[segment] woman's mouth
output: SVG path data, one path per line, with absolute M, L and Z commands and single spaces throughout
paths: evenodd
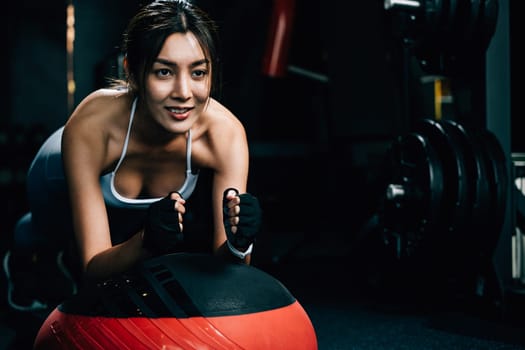
M 181 108 L 167 107 L 166 109 L 168 110 L 172 117 L 178 120 L 185 120 L 189 115 L 190 110 L 191 112 L 191 108 Z

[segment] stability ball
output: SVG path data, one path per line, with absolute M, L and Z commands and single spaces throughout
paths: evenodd
M 145 261 L 132 270 L 96 284 L 83 286 L 79 292 L 56 307 L 44 321 L 34 341 L 34 350 L 83 349 L 119 350 L 132 349 L 264 349 L 273 350 L 286 349 L 317 350 L 316 333 L 308 315 L 298 301 L 281 282 L 256 267 L 225 261 L 212 255 L 188 253 L 176 253 L 153 258 Z

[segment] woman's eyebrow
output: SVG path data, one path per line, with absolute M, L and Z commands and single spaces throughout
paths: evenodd
M 164 59 L 160 58 L 158 58 L 153 62 L 163 64 L 171 67 L 175 67 L 179 65 L 178 64 L 169 60 Z M 205 58 L 198 60 L 190 64 L 191 67 L 193 67 L 209 63 L 209 60 Z

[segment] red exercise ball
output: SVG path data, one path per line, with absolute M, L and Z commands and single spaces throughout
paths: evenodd
M 311 321 L 303 308 L 282 283 L 268 274 L 254 267 L 241 264 L 229 263 L 210 255 L 200 254 L 178 253 L 154 258 L 144 262 L 135 269 L 95 285 L 86 286 L 77 294 L 56 307 L 42 324 L 34 343 L 34 350 L 83 349 L 119 350 L 130 349 L 269 349 L 273 350 L 286 349 L 317 350 L 317 338 Z

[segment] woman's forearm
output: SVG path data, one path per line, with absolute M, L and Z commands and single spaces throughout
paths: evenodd
M 142 232 L 139 232 L 131 237 L 130 239 L 120 244 L 114 246 L 94 256 L 87 265 L 85 272 L 85 279 L 88 281 L 99 281 L 111 277 L 112 275 L 126 271 L 133 267 L 137 262 L 147 257 L 148 255 L 147 251 L 142 248 Z

